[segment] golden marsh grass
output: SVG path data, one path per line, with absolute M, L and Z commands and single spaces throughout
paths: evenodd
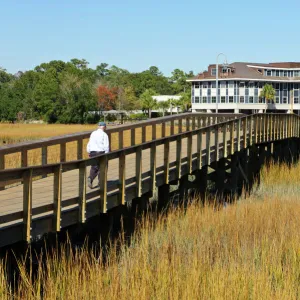
M 273 165 L 262 170 L 262 183 L 247 200 L 238 201 L 224 209 L 216 209 L 211 205 L 202 206 L 195 201 L 185 210 L 181 208 L 174 208 L 168 215 L 155 220 L 149 216 L 144 218 L 133 236 L 129 246 L 124 243 L 121 235 L 118 247 L 112 245 L 106 261 L 99 259 L 86 249 L 71 252 L 66 248 L 62 256 L 55 255 L 51 258 L 46 258 L 46 267 L 39 269 L 37 280 L 33 283 L 21 264 L 22 280 L 19 289 L 15 295 L 17 299 L 38 299 L 42 289 L 44 294 L 43 299 L 281 299 L 299 299 L 300 291 L 299 279 L 300 275 L 300 194 L 296 192 L 294 186 L 299 186 L 300 164 L 290 169 L 286 166 Z M 3 299 L 12 299 L 3 277 L 3 268 L 0 267 L 0 294 Z

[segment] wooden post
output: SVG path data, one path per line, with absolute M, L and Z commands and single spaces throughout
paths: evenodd
M 210 139 L 211 133 L 211 127 L 208 127 L 206 131 L 206 159 L 207 165 L 210 165 L 211 161 L 211 156 L 210 158 L 211 154 L 210 143 L 211 137 Z
M 153 193 L 156 189 L 156 144 L 154 141 L 151 145 L 151 156 L 150 161 L 151 167 L 150 165 L 151 170 L 151 174 L 152 188 Z
M 23 232 L 23 238 L 26 242 L 30 242 L 31 238 L 31 232 L 32 212 L 32 169 L 31 169 L 24 171 L 23 180 L 23 221 L 24 225 Z
M 230 148 L 230 152 L 231 156 L 235 151 L 234 150 L 234 128 L 235 124 L 233 120 L 230 124 L 230 143 L 231 143 Z
M 241 131 L 241 119 L 239 119 L 241 118 L 237 119 L 237 151 L 240 151 L 241 137 L 240 133 Z
M 156 140 L 156 124 L 152 124 L 152 140 Z
M 254 143 L 256 144 L 258 141 L 258 131 L 259 121 L 259 117 L 257 114 L 254 119 Z
M 142 126 L 142 143 L 145 143 L 146 141 L 146 126 Z
M 215 161 L 218 161 L 219 159 L 219 126 L 217 125 L 214 126 L 215 132 Z
M 166 124 L 164 121 L 162 124 L 162 128 L 161 126 L 162 130 L 161 134 L 162 138 L 166 136 Z
M 54 168 L 54 185 L 53 189 L 54 193 L 53 195 L 54 197 L 53 201 L 54 207 L 53 226 L 53 231 L 60 231 L 61 227 L 61 212 L 62 192 L 62 165 L 60 164 Z
M 197 166 L 197 167 L 199 171 L 202 167 L 202 136 L 203 132 L 201 129 L 199 132 L 198 130 L 197 139 L 197 158 L 198 156 L 197 161 L 198 161 Z
M 189 133 L 187 139 L 187 151 L 188 167 L 188 173 L 191 174 L 192 172 L 192 150 L 193 138 L 193 134 L 191 133 Z
M 136 197 L 141 197 L 142 193 L 142 149 L 141 147 L 137 147 L 136 154 L 136 191 L 137 189 Z
M 171 120 L 171 125 L 169 126 L 171 126 L 170 130 L 170 134 L 173 135 L 174 135 L 174 120 Z
M 83 158 L 83 139 L 81 138 L 80 137 L 77 141 L 77 159 L 80 160 Z
M 21 152 L 21 167 L 27 167 L 28 165 L 28 153 L 27 149 L 22 149 Z
M 195 116 L 192 116 L 192 130 L 195 130 L 196 126 L 195 121 Z
M 223 158 L 226 158 L 227 156 L 227 131 L 228 126 L 226 122 L 223 127 Z
M 181 165 L 182 149 L 182 137 L 179 135 L 176 140 L 176 164 L 177 178 L 180 179 L 181 177 Z
M 186 117 L 186 131 L 190 131 L 190 118 L 188 117 Z
M 182 133 L 182 118 L 180 119 L 179 119 L 178 123 L 179 121 L 178 128 L 178 133 Z
M 131 131 L 131 146 L 134 146 L 136 144 L 135 133 L 135 128 L 132 128 Z
M 100 213 L 106 213 L 107 211 L 107 178 L 108 164 L 107 155 L 103 155 L 101 156 L 100 157 L 100 170 L 99 168 L 100 174 L 99 182 L 100 188 Z
M 125 203 L 125 194 L 126 182 L 125 184 L 126 178 L 126 160 L 125 151 L 123 151 L 120 153 L 119 162 L 119 204 L 124 205 Z
M 60 162 L 65 162 L 66 160 L 66 143 L 64 142 L 63 141 L 60 145 Z
M 79 164 L 79 222 L 81 223 L 85 223 L 86 219 L 86 174 L 86 162 L 84 161 Z
M 249 144 L 251 147 L 253 140 L 252 136 L 253 132 L 253 124 L 254 120 L 253 116 L 250 116 L 250 125 L 249 140 Z
M 123 142 L 124 144 L 123 135 L 123 130 L 119 131 L 119 136 L 118 134 L 119 140 L 119 147 L 117 148 L 122 149 L 123 149 L 124 145 Z
M 170 145 L 169 140 L 166 140 L 164 144 L 164 184 L 169 184 L 169 169 L 170 151 Z
M 247 129 L 248 123 L 247 125 L 248 121 L 247 123 L 248 119 L 248 117 L 245 117 L 243 120 L 243 148 L 247 148 L 247 143 L 248 145 L 247 141 L 248 143 Z
M 2 153 L 0 153 L 0 171 L 5 169 L 5 155 Z M 0 191 L 5 189 L 5 186 L 1 187 L 0 186 Z

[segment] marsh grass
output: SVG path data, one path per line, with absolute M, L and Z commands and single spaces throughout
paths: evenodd
M 195 200 L 185 209 L 181 207 L 174 208 L 165 216 L 152 217 L 148 215 L 144 217 L 132 237 L 129 245 L 125 243 L 122 232 L 118 241 L 112 244 L 106 258 L 94 256 L 93 252 L 84 247 L 73 251 L 67 243 L 59 256 L 55 251 L 50 257 L 47 253 L 40 260 L 38 274 L 36 280 L 32 282 L 21 261 L 19 265 L 22 279 L 18 290 L 15 294 L 16 299 L 39 299 L 42 292 L 44 299 L 299 299 L 300 295 L 300 196 L 293 187 L 299 185 L 300 164 L 291 168 L 274 164 L 262 170 L 262 185 L 256 188 L 256 192 L 246 200 L 239 200 L 223 209 L 218 209 L 210 204 L 202 205 Z M 3 279 L 3 267 L 0 266 L 0 292 L 3 299 L 10 299 L 9 291 Z M 46 265 L 42 267 L 42 259 Z

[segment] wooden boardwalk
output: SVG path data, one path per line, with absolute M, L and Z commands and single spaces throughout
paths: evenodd
M 4 215 L 9 214 L 23 210 L 23 184 L 0 191 L 0 218 Z M 53 201 L 53 175 L 46 178 L 37 180 L 33 182 L 33 208 L 52 203 Z M 71 170 L 73 171 L 64 172 L 62 176 L 62 184 L 63 190 L 62 197 L 62 201 L 73 198 L 78 197 L 79 191 L 79 170 Z M 118 182 L 119 176 L 119 159 L 114 159 L 109 161 L 108 172 L 108 186 L 112 186 Z M 136 159 L 135 154 L 126 155 L 126 179 L 134 178 L 136 174 Z M 143 151 L 143 157 L 142 172 L 145 173 L 150 171 L 150 149 L 148 149 Z M 157 168 L 163 166 L 164 161 L 164 145 L 157 146 Z M 175 162 L 176 160 L 176 142 L 172 142 L 170 145 L 170 163 Z M 182 158 L 187 157 L 187 139 L 183 139 Z M 96 177 L 93 183 L 93 188 L 92 190 L 87 187 L 87 194 L 100 188 L 97 185 L 98 181 Z M 197 152 L 196 145 L 196 136 L 193 139 L 193 152 Z M 202 148 L 205 149 L 206 145 L 204 139 Z M 212 136 L 212 144 L 213 142 L 213 134 Z M 87 172 L 89 172 L 89 168 L 87 168 Z

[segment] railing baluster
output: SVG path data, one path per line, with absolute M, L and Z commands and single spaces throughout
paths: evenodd
M 173 135 L 174 135 L 174 119 L 173 121 L 172 119 L 171 123 L 170 127 L 171 126 L 170 130 L 170 134 Z
M 218 161 L 219 161 L 219 126 L 217 125 L 214 126 L 215 130 L 215 160 Z
M 5 169 L 5 154 L 1 153 L 0 154 L 0 171 Z M 0 187 L 0 191 L 5 189 L 5 186 L 1 186 L 3 187 Z
M 152 188 L 153 193 L 156 189 L 156 144 L 155 142 L 151 144 L 151 153 L 150 164 L 151 172 Z
M 252 115 L 250 117 L 250 123 L 249 138 L 249 144 L 251 147 L 253 140 L 253 136 L 252 138 L 253 130 L 253 125 L 254 119 Z
M 60 145 L 60 162 L 65 162 L 66 160 L 66 142 L 62 142 Z
M 53 231 L 60 231 L 61 227 L 61 212 L 62 192 L 62 166 L 61 164 L 54 168 L 54 184 L 53 191 L 54 189 L 53 200 L 54 207 L 53 224 Z
M 81 223 L 85 223 L 86 219 L 86 174 L 86 162 L 84 161 L 79 164 L 79 222 Z
M 187 138 L 187 151 L 188 167 L 188 173 L 191 174 L 192 172 L 192 151 L 193 137 L 192 133 L 189 133 L 188 137 Z
M 202 134 L 203 134 L 202 130 L 200 130 L 197 135 L 197 162 L 198 160 L 197 165 L 199 171 L 202 167 Z
M 248 124 L 247 123 L 248 119 L 246 116 L 243 120 L 243 148 L 247 148 L 247 128 Z
M 22 149 L 21 152 L 21 167 L 27 167 L 28 165 L 28 153 L 27 149 Z
M 142 193 L 142 149 L 141 147 L 137 147 L 136 154 L 136 188 L 137 192 L 136 193 L 136 197 L 141 197 Z
M 152 140 L 156 140 L 156 124 L 153 124 L 152 127 Z
M 80 160 L 83 158 L 83 139 L 81 138 L 77 140 L 77 159 Z
M 169 184 L 169 170 L 170 152 L 170 143 L 168 139 L 167 139 L 164 144 L 164 184 Z
M 136 142 L 135 132 L 135 128 L 132 128 L 131 131 L 131 146 L 135 146 Z
M 125 193 L 126 183 L 125 185 L 126 177 L 126 160 L 125 151 L 123 151 L 120 153 L 119 162 L 119 204 L 124 205 L 125 203 Z
M 166 124 L 164 121 L 161 126 L 161 131 L 162 129 L 161 136 L 164 137 L 166 136 Z
M 176 166 L 177 178 L 180 179 L 181 177 L 181 165 L 182 149 L 182 137 L 180 136 L 178 136 L 176 140 Z
M 178 129 L 178 133 L 182 133 L 182 119 L 183 118 L 179 119 Z
M 124 145 L 123 135 L 123 131 L 119 131 L 119 137 L 118 135 L 119 141 L 119 147 L 117 148 L 122 149 L 123 149 Z
M 210 158 L 211 154 L 210 144 L 211 138 L 211 127 L 208 127 L 206 131 L 206 159 L 207 165 L 210 165 L 211 161 L 211 156 Z
M 102 155 L 99 160 L 100 170 L 100 176 L 99 180 L 100 190 L 100 212 L 102 213 L 106 213 L 107 211 L 107 180 L 108 162 L 107 157 L 106 155 Z
M 146 126 L 142 126 L 142 143 L 145 143 L 146 141 Z
M 30 242 L 31 238 L 31 232 L 32 212 L 32 169 L 31 169 L 24 171 L 23 178 L 23 221 L 24 225 L 23 234 L 23 238 L 26 242 Z
M 223 127 L 223 157 L 226 158 L 227 156 L 227 130 L 228 126 L 226 122 Z
M 241 119 L 239 119 L 241 118 L 237 119 L 237 151 L 240 151 L 241 137 L 241 133 L 240 135 L 241 129 Z
M 233 120 L 230 124 L 230 143 L 231 141 L 230 149 L 230 153 L 231 155 L 234 154 L 234 128 L 235 124 Z

